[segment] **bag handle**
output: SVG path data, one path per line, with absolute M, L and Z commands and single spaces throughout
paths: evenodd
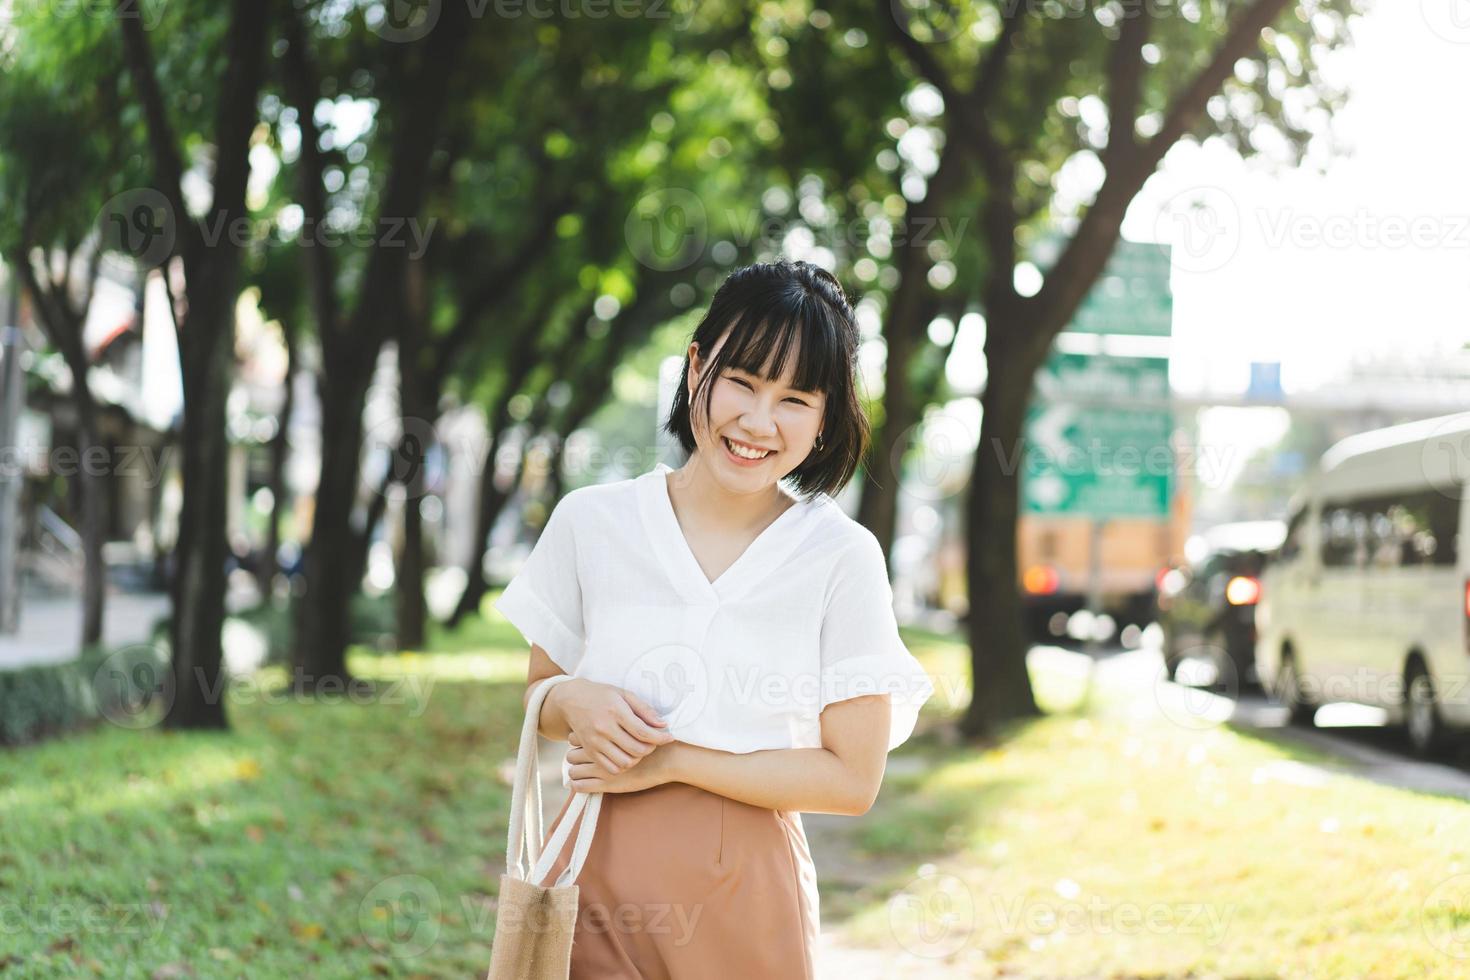
M 536 685 L 528 701 L 522 728 L 511 800 L 511 816 L 506 849 L 507 875 L 538 885 L 560 853 L 579 815 L 582 821 L 570 861 L 557 880 L 556 885 L 571 883 L 579 875 L 589 850 L 601 804 L 602 793 L 576 793 L 544 850 L 541 846 L 543 813 L 538 757 L 539 713 L 551 687 L 572 679 L 571 675 L 561 674 L 544 679 Z

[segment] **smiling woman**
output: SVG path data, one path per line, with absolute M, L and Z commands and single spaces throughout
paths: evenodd
M 579 793 L 603 793 L 592 843 L 578 877 L 579 911 L 572 949 L 572 977 L 813 977 L 820 918 L 816 874 L 800 818 L 801 811 L 859 815 L 878 794 L 887 753 L 908 738 L 934 685 L 899 637 L 882 549 L 873 534 L 845 514 L 831 496 L 851 478 L 869 433 L 854 390 L 856 330 L 850 305 L 832 276 L 802 262 L 739 269 L 721 287 L 689 347 L 682 384 L 666 426 L 691 452 L 678 470 L 661 462 L 635 478 L 574 490 L 560 500 L 527 562 L 494 604 L 533 644 L 528 688 L 559 672 L 574 676 L 548 690 L 538 726 L 545 735 L 568 739 L 563 781 L 573 792 L 547 834 L 548 842 Z M 549 873 L 558 877 L 571 860 L 572 833 Z M 623 913 L 651 908 L 672 914 L 657 920 Z
M 869 439 L 869 425 L 856 393 L 856 329 L 852 309 L 835 277 L 818 267 L 802 262 L 751 265 L 732 274 L 721 287 L 692 338 L 681 379 L 665 428 L 691 456 L 703 448 L 710 457 L 744 463 L 729 444 L 768 451 L 759 470 L 767 484 L 787 477 L 801 492 L 835 494 L 854 476 Z

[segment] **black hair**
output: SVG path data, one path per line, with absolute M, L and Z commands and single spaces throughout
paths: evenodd
M 871 427 L 856 392 L 858 334 L 854 312 L 839 282 L 827 271 L 806 261 L 781 261 L 748 265 L 731 273 L 720 286 L 692 338 L 705 364 L 692 399 L 710 426 L 710 388 L 724 368 L 732 366 L 767 379 L 780 378 L 790 357 L 793 342 L 800 341 L 793 388 L 826 394 L 824 417 L 820 429 L 822 445 L 786 476 L 802 494 L 836 494 L 850 481 L 867 451 Z M 697 447 L 691 424 L 691 398 L 688 389 L 690 359 L 687 354 L 664 431 L 676 437 L 690 455 Z M 711 359 L 710 354 L 727 328 L 730 334 Z

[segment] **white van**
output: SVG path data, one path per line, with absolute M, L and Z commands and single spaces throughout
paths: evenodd
M 1354 702 L 1384 708 L 1391 722 L 1406 725 L 1411 747 L 1422 756 L 1436 755 L 1470 727 L 1470 540 L 1464 532 L 1470 528 L 1470 411 L 1354 435 L 1329 448 L 1303 490 L 1290 502 L 1286 538 L 1264 568 L 1257 612 L 1256 662 L 1263 685 L 1291 709 L 1293 721 L 1309 724 L 1321 703 Z

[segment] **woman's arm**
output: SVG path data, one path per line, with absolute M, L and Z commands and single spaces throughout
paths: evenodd
M 610 772 L 634 766 L 657 748 L 673 741 L 666 724 L 653 707 L 629 692 L 578 677 L 552 687 L 543 701 L 538 720 L 538 732 L 547 738 L 586 746 L 591 757 Z M 530 697 L 536 685 L 565 672 L 553 662 L 543 648 L 532 643 L 528 679 L 522 707 L 528 709 Z
M 665 782 L 683 782 L 739 801 L 771 809 L 858 815 L 866 813 L 877 795 L 884 771 L 891 708 L 886 694 L 854 697 L 831 704 L 821 713 L 822 748 L 776 749 L 734 753 L 676 741 L 659 747 L 646 761 L 657 761 L 648 772 L 639 773 L 640 766 L 611 777 L 591 763 L 575 763 L 571 766 L 572 790 L 586 792 L 626 792 Z

